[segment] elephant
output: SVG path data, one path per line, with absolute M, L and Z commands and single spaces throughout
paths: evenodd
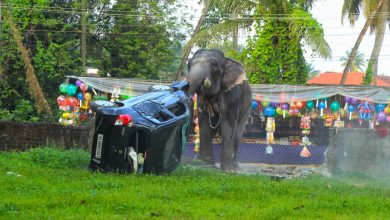
M 212 150 L 212 140 L 216 132 L 220 132 L 222 141 L 221 160 L 221 170 L 228 172 L 237 172 L 239 168 L 238 165 L 238 151 L 243 132 L 251 111 L 252 95 L 252 91 L 247 79 L 244 67 L 238 62 L 230 58 L 226 58 L 221 50 L 217 49 L 213 49 L 209 50 L 199 49 L 188 62 L 188 71 L 187 80 L 189 85 L 188 92 L 190 96 L 197 94 L 197 99 L 198 121 L 200 129 L 200 141 L 199 156 L 203 163 L 208 166 L 215 166 Z

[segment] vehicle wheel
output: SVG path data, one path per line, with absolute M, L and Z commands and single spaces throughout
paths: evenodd
M 92 100 L 90 103 L 90 109 L 94 111 L 95 111 L 99 108 L 110 107 L 117 107 L 119 106 L 115 103 L 109 101 L 103 100 Z
M 169 86 L 165 85 L 151 85 L 150 87 L 149 85 L 148 92 L 161 91 L 167 91 L 171 88 Z

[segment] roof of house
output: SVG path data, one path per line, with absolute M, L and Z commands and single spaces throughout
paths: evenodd
M 336 72 L 324 72 L 313 78 L 307 81 L 307 84 L 311 84 L 332 85 L 339 85 L 342 77 L 342 73 Z M 363 79 L 365 75 L 365 73 L 359 72 L 352 72 L 348 73 L 345 85 L 362 85 Z M 387 82 L 381 79 L 380 77 L 376 77 L 377 81 L 377 86 L 389 86 L 390 88 L 390 82 Z
M 390 83 L 390 76 L 384 75 L 377 75 L 378 78 L 386 82 L 386 83 Z

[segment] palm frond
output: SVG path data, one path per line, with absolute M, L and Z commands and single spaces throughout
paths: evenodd
M 290 24 L 291 34 L 299 36 L 303 38 L 307 45 L 313 49 L 313 51 L 322 57 L 327 58 L 331 58 L 331 53 L 332 53 L 331 49 L 329 45 L 326 41 L 324 37 L 324 32 L 321 24 L 314 18 L 313 18 L 311 14 L 301 9 L 295 8 L 291 15 L 294 18 L 300 18 L 298 19 L 291 19 Z
M 232 29 L 237 26 L 242 27 L 246 27 L 245 23 L 240 22 L 240 20 L 227 20 L 221 23 L 215 24 L 207 28 L 200 31 L 195 35 L 194 35 L 192 40 L 198 45 L 205 45 L 209 43 L 219 41 L 223 39 L 224 37 L 229 36 L 232 34 Z
M 346 17 L 348 17 L 348 19 L 351 25 L 353 26 L 357 20 L 360 14 L 360 12 L 362 5 L 362 0 L 344 0 L 344 5 L 343 3 L 341 20 L 342 24 Z

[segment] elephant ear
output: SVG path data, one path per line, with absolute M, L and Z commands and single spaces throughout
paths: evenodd
M 227 57 L 223 74 L 222 84 L 222 88 L 225 90 L 229 90 L 236 86 L 237 85 L 241 84 L 245 81 L 247 80 L 246 74 L 243 66 L 238 62 L 228 58 Z

